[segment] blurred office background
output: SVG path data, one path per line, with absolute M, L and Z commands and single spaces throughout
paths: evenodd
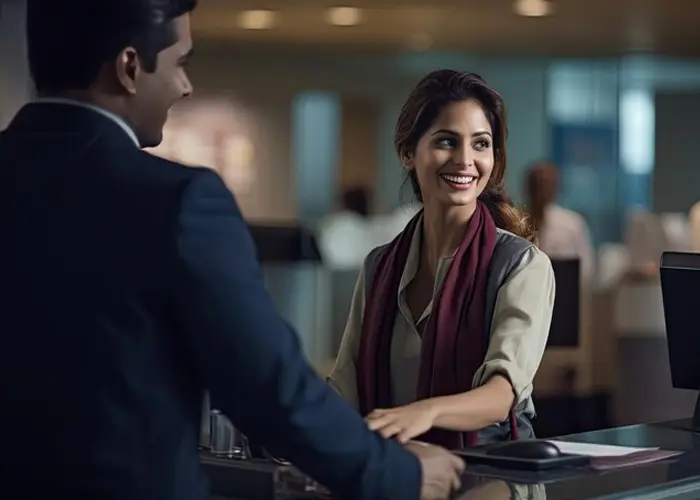
M 388 241 L 415 209 L 406 191 L 402 195 L 403 173 L 392 146 L 394 123 L 410 88 L 428 71 L 446 67 L 479 73 L 506 98 L 510 124 L 507 183 L 514 201 L 525 204 L 525 179 L 530 163 L 546 159 L 557 164 L 560 174 L 559 205 L 581 215 L 589 228 L 595 257 L 593 274 L 567 286 L 564 272 L 557 287 L 571 292 L 579 304 L 579 324 L 552 334 L 557 339 L 548 350 L 536 382 L 541 434 L 562 434 L 615 424 L 686 417 L 691 413 L 695 396 L 671 389 L 658 278 L 655 272 L 661 250 L 697 248 L 690 209 L 700 198 L 700 36 L 700 4 L 695 0 L 521 0 L 348 0 L 346 7 L 329 0 L 202 0 L 193 21 L 197 52 L 190 69 L 197 95 L 173 111 L 159 154 L 217 169 L 236 196 L 258 242 L 269 287 L 284 314 L 297 327 L 311 361 L 322 373 L 331 366 L 359 266 L 368 247 Z M 16 110 L 33 96 L 25 57 L 21 0 L 0 0 L 0 126 L 5 126 Z M 332 217 L 342 212 L 342 195 L 349 190 L 365 194 L 368 217 L 348 216 L 340 223 Z

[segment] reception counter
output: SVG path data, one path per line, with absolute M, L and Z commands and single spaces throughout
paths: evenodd
M 477 500 L 577 500 L 592 499 L 607 500 L 630 499 L 638 500 L 666 498 L 680 500 L 700 499 L 700 436 L 680 429 L 677 421 L 654 424 L 643 424 L 560 437 L 558 440 L 638 447 L 659 447 L 663 449 L 684 451 L 684 453 L 671 459 L 643 466 L 629 467 L 603 472 L 594 472 L 587 469 L 573 469 L 539 473 L 500 469 L 483 466 L 468 466 L 463 478 L 463 489 L 453 498 Z M 297 495 L 274 492 L 274 465 L 246 464 L 247 472 L 236 465 L 204 456 L 203 463 L 212 480 L 212 492 L 218 500 L 249 500 L 321 498 L 301 491 Z M 236 489 L 241 494 L 233 494 Z
M 465 476 L 465 493 L 460 498 L 486 498 L 469 494 L 470 489 L 474 490 L 484 483 L 503 483 L 518 495 L 492 496 L 488 498 L 508 500 L 519 498 L 525 499 L 570 500 L 598 499 L 603 500 L 632 499 L 637 500 L 667 498 L 688 500 L 700 498 L 700 436 L 678 429 L 674 422 L 654 424 L 643 424 L 603 430 L 561 437 L 556 440 L 637 447 L 658 447 L 662 449 L 684 451 L 685 453 L 671 459 L 641 466 L 621 468 L 604 472 L 594 472 L 587 469 L 562 470 L 543 473 L 512 471 L 479 466 L 470 467 Z

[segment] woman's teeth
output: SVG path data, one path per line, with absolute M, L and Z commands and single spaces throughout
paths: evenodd
M 470 176 L 459 176 L 443 174 L 442 173 L 441 177 L 446 180 L 453 183 L 466 185 L 471 183 L 476 177 Z

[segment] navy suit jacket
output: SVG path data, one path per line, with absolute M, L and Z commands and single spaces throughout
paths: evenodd
M 421 473 L 418 460 L 395 444 L 367 430 L 363 420 L 315 374 L 303 357 L 297 335 L 280 316 L 265 288 L 252 239 L 234 198 L 213 170 L 183 166 L 140 151 L 116 121 L 95 111 L 72 104 L 36 103 L 25 106 L 0 136 L 0 298 L 0 497 L 45 499 L 62 496 L 84 500 L 201 500 L 209 497 L 207 480 L 197 458 L 203 390 L 207 391 L 238 428 L 277 455 L 284 456 L 345 498 L 418 498 Z

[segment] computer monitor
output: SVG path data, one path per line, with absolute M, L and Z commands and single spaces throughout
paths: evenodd
M 315 236 L 311 230 L 302 226 L 273 226 L 250 224 L 249 229 L 257 249 L 259 259 L 263 264 L 274 263 L 285 263 L 305 261 L 321 262 L 321 255 L 319 251 Z
M 700 309 L 698 299 L 700 295 L 700 253 L 666 252 L 662 254 L 660 271 L 663 305 L 669 360 L 673 387 L 681 389 L 700 390 Z M 694 432 L 700 432 L 700 396 L 696 402 L 694 414 L 690 426 Z
M 556 292 L 552 319 L 547 346 L 552 347 L 575 347 L 579 346 L 580 328 L 580 291 L 581 287 L 580 270 L 580 259 L 556 259 L 551 259 L 556 285 Z

